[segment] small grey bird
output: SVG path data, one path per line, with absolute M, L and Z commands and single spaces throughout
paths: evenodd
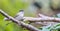
M 20 10 L 16 15 L 14 18 L 17 20 L 22 21 L 24 16 L 24 10 Z M 5 17 L 4 20 L 9 20 L 9 19 Z

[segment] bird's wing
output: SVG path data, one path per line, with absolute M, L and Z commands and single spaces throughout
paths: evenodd
M 19 16 L 18 12 L 14 17 L 14 18 L 18 16 Z

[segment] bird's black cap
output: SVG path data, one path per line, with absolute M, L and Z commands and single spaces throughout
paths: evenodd
M 19 12 L 23 11 L 25 10 L 20 9 Z

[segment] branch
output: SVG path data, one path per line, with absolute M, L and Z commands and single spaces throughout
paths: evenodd
M 52 24 L 55 24 L 59 22 L 35 22 L 35 24 L 42 25 L 42 27 L 45 26 Z
M 24 17 L 25 19 L 23 20 L 28 21 L 35 22 L 39 22 L 43 21 L 44 23 L 44 21 L 49 22 L 60 22 L 60 18 L 50 17 L 46 16 L 48 17 L 39 18 L 41 17 L 37 18 L 29 17 Z
M 44 15 L 39 13 L 38 16 L 44 18 L 48 18 L 48 16 Z
M 10 16 L 6 13 L 4 11 L 0 10 L 0 13 L 4 16 L 6 17 L 13 22 L 14 22 L 20 26 L 27 28 L 28 30 L 35 31 L 40 31 L 40 30 L 32 26 L 33 25 L 26 24 L 23 22 L 17 20 Z

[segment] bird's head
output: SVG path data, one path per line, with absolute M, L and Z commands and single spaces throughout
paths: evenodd
M 19 12 L 23 12 L 25 11 L 21 9 L 20 11 L 19 9 Z

